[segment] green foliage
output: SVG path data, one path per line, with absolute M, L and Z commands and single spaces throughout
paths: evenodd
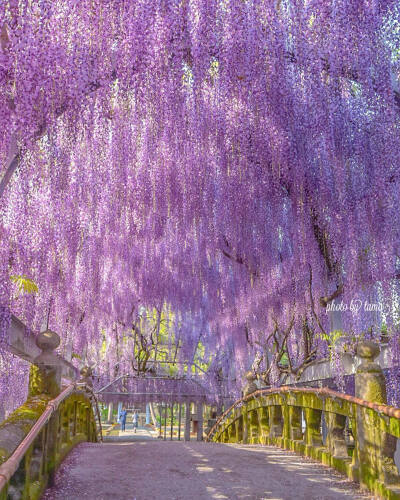
M 338 341 L 344 334 L 342 330 L 335 330 L 333 331 L 332 331 L 328 334 L 324 333 L 320 333 L 320 337 L 324 340 L 327 341 L 330 346 L 335 346 Z
M 38 287 L 34 281 L 29 278 L 25 275 L 11 275 L 10 278 L 13 283 L 17 285 L 18 291 L 18 296 L 25 293 L 28 294 L 34 294 L 38 292 L 39 291 Z
M 284 352 L 281 357 L 279 361 L 279 363 L 280 365 L 285 367 L 288 366 L 289 362 L 289 360 L 287 352 Z
M 328 343 L 328 347 L 330 355 L 330 359 L 332 357 L 332 353 L 340 340 L 341 338 L 342 340 L 345 335 L 345 333 L 341 330 L 333 330 L 328 334 L 324 333 L 320 333 L 319 335 L 321 339 L 326 341 Z

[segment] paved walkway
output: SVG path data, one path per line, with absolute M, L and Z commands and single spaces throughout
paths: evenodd
M 237 499 L 258 500 L 266 499 L 283 500 L 322 500 L 371 498 L 361 494 L 354 485 L 325 467 L 276 448 L 251 445 L 229 445 L 216 443 L 163 441 L 154 439 L 131 442 L 108 442 L 104 444 L 85 443 L 80 445 L 69 455 L 56 476 L 56 485 L 44 495 L 43 500 L 181 500 Z
M 125 431 L 121 431 L 119 426 L 109 434 L 110 435 L 105 436 L 105 441 L 136 441 L 151 440 L 157 438 L 158 432 L 145 427 L 139 427 L 135 432 L 132 425 L 127 427 Z

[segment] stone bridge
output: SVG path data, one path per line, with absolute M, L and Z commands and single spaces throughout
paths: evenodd
M 373 361 L 380 351 L 376 344 L 364 342 L 358 346 L 358 354 L 362 361 L 356 372 L 356 397 L 323 388 L 287 387 L 251 390 L 209 425 L 204 443 L 162 442 L 156 439 L 142 441 L 128 432 L 123 439 L 102 444 L 101 422 L 97 399 L 87 372 L 83 369 L 80 380 L 61 388 L 61 367 L 59 357 L 53 352 L 60 342 L 55 332 L 47 331 L 38 335 L 37 344 L 40 353 L 31 368 L 28 399 L 0 425 L 0 500 L 112 498 L 144 499 L 149 498 L 305 498 L 365 498 L 372 493 L 375 498 L 400 499 L 400 478 L 396 463 L 396 451 L 400 433 L 400 410 L 387 405 L 385 383 L 381 368 Z M 312 463 L 305 461 L 300 455 L 313 459 Z M 366 492 L 362 493 L 356 483 Z

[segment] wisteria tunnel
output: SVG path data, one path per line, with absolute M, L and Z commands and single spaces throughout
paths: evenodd
M 400 499 L 400 0 L 0 0 L 0 500 L 161 499 L 306 499 L 377 498 Z

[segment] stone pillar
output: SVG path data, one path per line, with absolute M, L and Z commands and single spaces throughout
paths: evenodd
M 59 357 L 53 352 L 60 345 L 60 338 L 54 331 L 47 330 L 38 334 L 36 338 L 36 344 L 42 352 L 36 357 L 33 364 L 30 369 L 28 397 L 43 395 L 47 395 L 54 399 L 60 393 L 61 387 L 61 382 L 62 364 Z
M 191 416 L 191 403 L 186 401 L 185 406 L 185 423 L 184 440 L 186 441 L 190 441 L 190 436 Z
M 303 440 L 302 423 L 302 411 L 301 407 L 291 406 L 289 408 L 290 430 L 290 440 Z
M 387 403 L 386 384 L 384 375 L 381 367 L 376 363 L 374 363 L 375 358 L 379 355 L 380 349 L 378 345 L 371 341 L 361 341 L 357 347 L 357 355 L 362 361 L 356 371 L 355 380 L 355 397 L 368 401 L 379 403 Z
M 326 413 L 325 415 L 327 431 L 326 443 L 329 451 L 332 457 L 342 459 L 349 460 L 349 458 L 345 436 L 346 420 L 346 416 L 333 413 Z
M 285 403 L 285 399 L 283 398 L 282 397 L 283 403 L 281 407 L 283 421 L 282 434 L 282 438 L 280 444 L 282 448 L 290 449 L 291 430 L 290 411 L 290 407 L 286 404 Z
M 198 421 L 197 430 L 197 441 L 203 441 L 203 403 L 199 402 L 196 406 L 197 412 L 197 423 Z
M 54 331 L 47 330 L 38 334 L 36 338 L 36 344 L 42 352 L 36 357 L 30 371 L 28 397 L 43 396 L 47 396 L 52 399 L 59 395 L 61 388 L 61 383 L 62 363 L 54 351 L 60 345 L 60 338 Z M 48 425 L 47 438 L 47 448 L 46 453 L 47 457 L 46 466 L 49 479 L 48 483 L 51 487 L 54 483 L 54 479 L 57 449 L 59 421 L 60 417 L 59 411 L 56 411 L 51 417 Z
M 388 485 L 398 483 L 397 467 L 394 462 L 394 455 L 396 447 L 396 439 L 376 426 L 371 419 L 368 409 L 360 406 L 356 413 L 356 432 L 357 452 L 352 465 L 359 468 L 360 484 L 366 487 L 371 487 L 371 482 L 380 481 Z M 366 401 L 383 404 L 387 403 L 386 383 L 382 368 L 374 361 L 380 351 L 379 345 L 371 341 L 361 341 L 357 347 L 357 355 L 362 361 L 357 369 L 355 377 L 355 396 Z
M 259 430 L 259 425 L 258 410 L 254 410 L 250 412 L 248 412 L 248 441 L 252 444 L 258 444 L 259 442 L 260 435 Z
M 317 449 L 323 446 L 322 436 L 320 431 L 321 425 L 321 417 L 322 411 L 317 409 L 309 408 L 305 408 L 304 413 L 305 418 L 306 422 L 305 439 L 306 449 L 308 452 L 308 456 L 312 457 L 317 459 L 318 455 Z
M 146 422 L 145 420 L 146 425 L 149 425 L 151 423 L 150 420 L 151 415 L 150 414 L 150 406 L 148 402 L 146 405 Z
M 260 436 L 259 440 L 261 444 L 268 444 L 269 437 L 270 431 L 269 417 L 268 408 L 266 407 L 262 407 L 258 409 L 258 419 L 260 428 L 259 431 L 259 436 Z
M 107 423 L 112 424 L 113 422 L 113 402 L 110 402 L 108 405 L 108 412 Z
M 244 419 L 242 413 L 242 408 L 238 408 L 238 413 L 240 416 L 236 419 L 235 424 L 236 437 L 235 442 L 238 443 L 244 443 Z
M 283 427 L 283 423 L 282 410 L 280 405 L 276 405 L 268 407 L 269 416 L 270 430 L 270 438 L 276 439 L 282 437 Z
M 243 444 L 247 444 L 249 435 L 248 434 L 249 427 L 248 422 L 248 415 L 247 410 L 245 405 L 241 407 L 240 408 L 240 412 L 242 416 L 241 418 L 242 428 L 242 442 Z

